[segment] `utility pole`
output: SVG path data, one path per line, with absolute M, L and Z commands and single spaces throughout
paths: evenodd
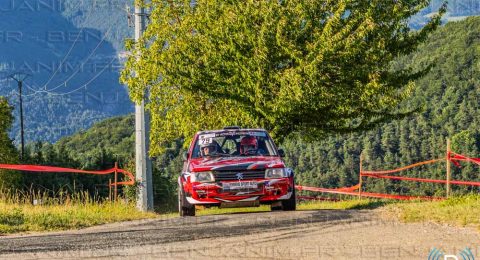
M 25 148 L 24 129 L 24 125 L 23 104 L 23 98 L 22 94 L 23 82 L 31 75 L 24 73 L 15 73 L 9 76 L 17 82 L 18 86 L 19 93 L 20 113 L 20 118 L 21 138 L 21 159 L 23 159 L 25 155 Z
M 145 99 L 140 102 L 135 104 L 135 127 L 136 139 L 135 143 L 136 151 L 136 179 L 139 184 L 137 196 L 137 208 L 141 211 L 149 211 L 153 210 L 153 194 L 152 171 L 151 162 L 149 156 L 149 142 L 150 118 L 148 114 L 145 110 Z M 146 16 L 145 9 L 135 0 L 135 40 L 137 43 L 142 36 L 146 26 Z
M 446 187 L 446 198 L 449 198 L 451 193 L 451 164 L 450 160 L 451 156 L 450 154 L 451 150 L 451 143 L 449 138 L 447 138 L 447 142 L 446 161 L 446 170 L 447 174 Z

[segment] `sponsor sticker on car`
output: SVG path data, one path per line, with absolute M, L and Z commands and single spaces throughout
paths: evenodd
M 222 186 L 224 190 L 245 190 L 258 189 L 258 183 L 256 182 L 251 181 L 249 182 L 235 182 L 223 183 Z

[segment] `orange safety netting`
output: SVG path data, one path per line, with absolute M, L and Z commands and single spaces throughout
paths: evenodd
M 470 162 L 475 164 L 480 165 L 480 158 L 470 158 L 466 156 L 454 153 L 455 152 L 450 152 L 448 156 L 451 162 L 452 161 L 456 166 L 460 167 L 460 163 L 459 165 L 458 161 L 463 161 Z
M 455 185 L 461 185 L 480 186 L 480 182 L 466 181 L 461 181 L 451 180 L 449 181 L 445 180 L 429 179 L 409 177 L 397 176 L 390 176 L 390 174 L 395 173 L 423 165 L 430 164 L 445 160 L 445 158 L 441 158 L 417 163 L 391 170 L 373 171 L 365 171 L 361 170 L 361 176 L 375 178 L 389 179 L 398 180 L 413 181 L 429 183 L 438 183 L 445 184 L 448 182 Z M 456 165 L 460 167 L 459 161 L 464 161 L 474 163 L 480 166 L 480 158 L 472 158 L 452 152 L 447 152 L 447 159 Z
M 127 181 L 117 182 L 116 185 L 134 185 L 135 181 L 133 174 L 125 170 L 115 167 L 110 169 L 98 171 L 82 170 L 68 168 L 56 167 L 47 166 L 29 165 L 20 165 L 0 164 L 0 169 L 13 170 L 22 171 L 39 172 L 72 173 L 82 173 L 86 174 L 105 175 L 117 172 L 118 173 L 122 173 L 130 179 Z
M 333 188 L 322 188 L 310 187 L 298 185 L 296 187 L 297 190 L 302 191 L 302 190 L 309 191 L 324 192 L 337 193 L 348 192 L 352 192 L 359 189 L 360 188 L 360 184 L 358 184 L 356 185 L 351 187 Z
M 417 163 L 402 167 L 390 170 L 372 171 L 365 171 L 361 170 L 362 175 L 365 174 L 379 175 L 383 175 L 395 173 L 409 169 L 423 165 L 431 164 L 434 163 L 445 160 L 445 158 L 442 158 L 438 159 L 430 160 L 426 161 Z
M 431 183 L 439 183 L 444 184 L 448 183 L 456 185 L 461 185 L 480 186 L 480 182 L 451 180 L 447 181 L 448 180 L 429 179 L 398 176 L 390 176 L 392 174 L 420 166 L 435 163 L 442 161 L 448 160 L 460 168 L 459 162 L 462 161 L 474 163 L 480 166 L 480 158 L 472 158 L 452 152 L 447 152 L 446 158 L 442 158 L 425 161 L 390 170 L 370 171 L 365 171 L 360 168 L 360 177 L 366 177 L 387 179 L 398 180 L 413 181 Z M 332 189 L 302 186 L 297 186 L 298 191 L 310 191 L 328 193 L 336 194 L 355 195 L 363 197 L 384 198 L 390 199 L 409 200 L 417 199 L 430 200 L 441 200 L 442 198 L 426 196 L 412 196 L 398 195 L 364 192 L 360 191 L 361 187 L 361 183 L 355 186 L 349 187 Z
M 117 185 L 134 185 L 135 181 L 133 174 L 125 170 L 115 167 L 110 169 L 98 171 L 81 170 L 68 168 L 46 166 L 30 165 L 20 165 L 0 164 L 0 169 L 24 171 L 37 172 L 77 173 L 104 175 L 110 174 L 115 172 L 123 174 L 129 178 L 129 180 L 115 183 Z M 334 188 L 323 188 L 303 186 L 297 185 L 296 189 L 300 191 L 310 191 L 337 194 L 354 195 L 361 195 L 362 197 L 383 198 L 391 199 L 408 200 L 418 199 L 437 200 L 442 198 L 423 196 L 415 196 L 395 195 L 378 193 L 360 192 L 361 184 L 350 187 Z M 390 170 L 372 171 L 365 171 L 361 170 L 360 176 L 376 178 L 413 181 L 433 183 L 439 183 L 446 184 L 446 180 L 427 179 L 398 176 L 391 176 L 389 175 L 395 173 L 423 165 L 430 164 L 445 160 L 445 158 L 441 158 L 417 163 Z M 474 163 L 480 166 L 480 158 L 472 158 L 452 152 L 447 152 L 447 159 L 456 165 L 460 166 L 459 161 L 464 161 Z M 480 186 L 480 182 L 459 181 L 451 180 L 450 184 L 463 185 Z
M 447 180 L 428 179 L 418 178 L 409 177 L 393 176 L 384 175 L 366 174 L 362 174 L 362 176 L 376 178 L 388 179 L 399 180 L 413 181 L 429 183 L 437 183 L 446 184 Z M 460 185 L 480 186 L 480 182 L 461 181 L 451 180 L 449 184 Z

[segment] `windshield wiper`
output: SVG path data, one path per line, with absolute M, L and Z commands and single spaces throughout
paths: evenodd
M 215 152 L 217 153 L 213 153 L 209 156 L 216 157 L 224 156 L 229 157 L 233 156 L 232 155 L 227 153 L 221 153 Z
M 278 155 L 263 154 L 244 154 L 240 156 L 248 157 L 257 156 L 272 157 L 276 156 Z

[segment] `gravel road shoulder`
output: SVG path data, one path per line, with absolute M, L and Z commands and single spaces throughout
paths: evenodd
M 222 215 L 182 218 L 156 219 L 109 224 L 80 230 L 42 234 L 5 236 L 0 238 L 0 259 L 27 258 L 61 259 L 92 258 L 115 258 L 148 259 L 152 258 L 187 259 L 230 259 L 234 258 L 251 259 L 411 259 L 426 259 L 432 248 L 440 248 L 447 254 L 457 254 L 466 247 L 470 248 L 476 257 L 480 254 L 480 233 L 474 229 L 453 227 L 428 223 L 407 224 L 380 217 L 377 210 L 320 210 L 318 211 L 272 212 Z

